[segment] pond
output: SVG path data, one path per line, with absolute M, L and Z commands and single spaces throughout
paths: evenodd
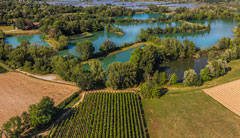
M 20 45 L 21 41 L 26 40 L 27 40 L 31 43 L 33 43 L 37 45 L 37 46 L 41 46 L 43 45 L 49 47 L 49 44 L 47 43 L 43 40 L 43 36 L 41 35 L 19 35 L 21 36 L 16 36 L 6 37 L 5 42 L 6 44 L 10 44 L 15 48 Z
M 114 18 L 119 19 L 127 19 L 142 20 L 157 19 L 162 16 L 166 16 L 164 15 L 163 15 L 155 13 L 145 13 L 141 14 L 135 14 L 132 16 L 119 16 Z

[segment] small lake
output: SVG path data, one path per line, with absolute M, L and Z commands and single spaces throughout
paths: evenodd
M 199 74 L 201 69 L 203 69 L 207 64 L 207 57 L 202 57 L 198 59 L 192 58 L 188 58 L 183 60 L 168 62 L 170 63 L 165 63 L 161 65 L 162 71 L 166 71 L 169 76 L 174 73 L 176 73 L 177 76 L 179 81 L 182 81 L 184 75 L 184 71 L 185 71 L 191 68 L 192 69 L 193 69 Z M 130 60 L 130 56 L 129 55 L 137 48 L 133 48 L 135 49 L 132 49 L 122 53 L 119 53 L 110 57 L 105 58 L 102 60 L 101 61 L 103 65 L 104 69 L 105 69 L 111 64 L 114 62 L 123 62 L 121 63 L 127 62 Z
M 16 36 L 6 37 L 5 42 L 6 44 L 10 44 L 15 48 L 20 45 L 21 41 L 26 40 L 27 40 L 31 43 L 33 43 L 37 45 L 37 46 L 41 46 L 43 45 L 49 47 L 49 44 L 47 43 L 43 40 L 43 36 L 41 35 L 19 35 L 21 36 Z
M 135 14 L 132 16 L 119 16 L 114 18 L 119 19 L 127 19 L 142 20 L 157 19 L 162 16 L 165 16 L 160 14 L 154 13 L 146 13 L 142 14 Z

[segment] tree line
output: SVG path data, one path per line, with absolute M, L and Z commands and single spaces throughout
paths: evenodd
M 177 25 L 173 27 L 173 26 L 166 25 L 166 27 L 165 28 L 159 27 L 153 28 L 151 27 L 146 29 L 147 33 L 152 34 L 171 34 L 180 33 L 193 32 L 197 32 L 210 31 L 211 28 L 209 23 L 208 26 L 207 26 L 200 24 L 192 23 L 185 21 L 183 21 L 181 25 Z

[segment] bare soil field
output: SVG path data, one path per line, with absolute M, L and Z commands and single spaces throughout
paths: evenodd
M 237 81 L 234 81 L 224 84 L 211 88 L 207 89 L 204 89 L 204 92 L 209 95 L 223 105 L 230 110 L 236 114 L 240 116 L 240 80 L 235 80 Z
M 50 82 L 44 81 L 38 79 L 32 78 L 23 74 L 14 72 L 9 72 L 7 73 L 0 74 L 0 127 L 5 122 L 11 117 L 17 115 L 21 115 L 22 111 L 27 111 L 28 106 L 32 104 L 34 104 L 38 102 L 42 99 L 43 96 L 48 96 L 54 99 L 56 105 L 62 101 L 66 98 L 68 97 L 75 92 L 79 90 L 79 88 L 74 86 L 67 85 Z

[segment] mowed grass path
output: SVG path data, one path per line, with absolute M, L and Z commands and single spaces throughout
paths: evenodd
M 147 126 L 149 131 L 150 138 L 165 138 L 169 137 L 173 138 L 178 137 L 205 137 L 214 138 L 227 137 L 231 138 L 236 137 L 240 137 L 240 118 L 213 99 L 206 94 L 201 91 L 196 91 L 192 93 L 170 95 L 166 95 L 159 99 L 154 100 L 150 100 L 144 99 L 142 102 L 145 114 L 145 118 L 147 122 Z
M 228 65 L 233 69 L 224 76 L 205 83 L 203 86 L 199 87 L 169 87 L 169 92 L 164 96 L 159 99 L 151 100 L 143 99 L 142 102 L 147 125 L 149 132 L 150 138 L 183 137 L 212 137 L 210 138 L 229 137 L 233 138 L 236 137 L 240 137 L 240 117 L 233 113 L 215 100 L 203 92 L 202 89 L 211 87 L 215 86 L 236 80 L 240 79 L 240 60 L 234 60 Z

